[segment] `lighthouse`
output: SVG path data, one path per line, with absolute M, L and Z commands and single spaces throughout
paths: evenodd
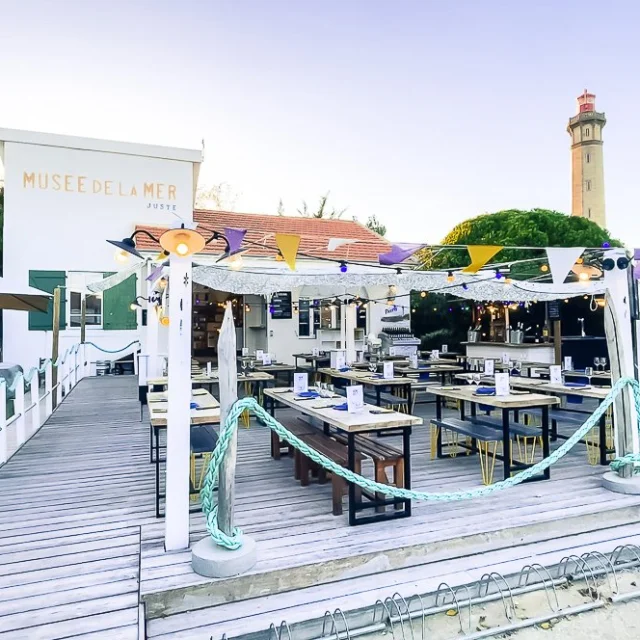
M 584 217 L 593 221 L 602 227 L 606 228 L 602 130 L 606 123 L 605 113 L 596 111 L 595 104 L 596 95 L 585 90 L 577 99 L 578 113 L 569 120 L 567 131 L 571 137 L 572 193 L 572 215 Z

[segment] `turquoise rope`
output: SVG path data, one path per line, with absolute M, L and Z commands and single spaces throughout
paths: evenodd
M 217 506 L 214 502 L 214 489 L 217 484 L 219 470 L 233 435 L 238 426 L 239 418 L 245 410 L 249 410 L 282 439 L 293 446 L 318 465 L 369 491 L 402 499 L 443 502 L 458 501 L 487 496 L 519 484 L 544 471 L 567 454 L 599 421 L 623 389 L 629 385 L 632 389 L 636 411 L 640 417 L 640 384 L 632 378 L 623 378 L 616 383 L 596 410 L 577 431 L 547 458 L 509 478 L 487 486 L 453 492 L 429 493 L 394 487 L 370 480 L 339 465 L 310 447 L 289 431 L 259 405 L 255 398 L 249 397 L 238 400 L 232 406 L 222 427 L 218 441 L 210 461 L 200 497 L 208 531 L 214 542 L 227 549 L 239 549 L 242 545 L 242 531 L 236 527 L 230 536 L 219 530 L 217 520 Z M 622 466 L 640 462 L 640 458 L 631 454 L 612 462 L 612 469 L 616 470 Z
M 130 347 L 135 344 L 139 344 L 139 340 L 134 340 L 123 348 L 116 350 L 111 350 L 105 349 L 99 346 L 92 342 L 87 342 L 84 344 L 90 345 L 94 347 L 100 351 L 111 354 L 118 353 L 124 351 Z

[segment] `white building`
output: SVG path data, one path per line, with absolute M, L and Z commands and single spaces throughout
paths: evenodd
M 114 251 L 106 239 L 121 239 L 144 227 L 156 237 L 180 219 L 197 222 L 204 236 L 208 230 L 222 231 L 226 227 L 247 229 L 247 240 L 264 243 L 264 249 L 253 246 L 243 256 L 245 268 L 274 262 L 274 233 L 293 233 L 301 235 L 300 254 L 378 264 L 378 254 L 386 252 L 390 244 L 357 222 L 201 211 L 192 211 L 202 151 L 190 150 L 0 129 L 0 153 L 5 179 L 4 242 L 4 280 L 18 287 L 29 285 L 52 293 L 55 287 L 64 287 L 59 334 L 61 351 L 80 340 L 80 300 L 87 298 L 87 339 L 106 349 L 117 349 L 144 336 L 142 310 L 132 311 L 130 305 L 138 295 L 147 298 L 146 267 L 116 286 L 98 294 L 90 294 L 86 286 L 124 267 L 114 261 Z M 365 299 L 384 299 L 387 287 L 346 291 L 340 284 L 340 266 L 336 263 L 335 289 L 311 290 L 305 287 L 278 296 L 272 309 L 270 299 L 257 296 L 236 296 L 238 345 L 273 352 L 280 361 L 291 362 L 293 353 L 338 347 L 344 311 L 332 305 L 328 295 L 356 294 Z M 30 367 L 51 353 L 52 312 L 45 314 L 4 311 L 2 360 Z M 230 296 L 194 285 L 193 342 L 194 356 L 216 360 L 217 331 L 221 319 L 218 304 Z M 360 309 L 356 349 L 369 331 L 379 333 L 387 306 L 382 303 Z M 196 263 L 213 264 L 225 246 L 220 242 L 205 246 L 205 252 L 194 257 Z M 156 257 L 159 246 L 141 234 L 135 240 L 145 257 Z M 328 252 L 328 243 L 333 237 L 352 241 Z M 159 351 L 165 350 L 167 328 L 159 327 Z M 107 358 L 96 351 L 90 354 L 92 360 Z M 300 255 L 299 262 L 316 263 Z

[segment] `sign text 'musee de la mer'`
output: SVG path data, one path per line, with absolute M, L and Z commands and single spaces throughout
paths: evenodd
M 31 172 L 23 171 L 23 189 L 33 189 L 48 190 L 86 194 L 97 194 L 120 197 L 140 197 L 156 200 L 176 200 L 177 190 L 176 185 L 158 182 L 126 183 L 116 180 L 97 179 L 82 175 L 50 173 L 46 172 Z

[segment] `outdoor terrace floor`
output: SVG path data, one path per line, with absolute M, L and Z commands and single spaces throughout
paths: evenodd
M 389 596 L 397 590 L 406 595 L 432 589 L 445 577 L 454 584 L 478 577 L 490 566 L 519 568 L 534 556 L 556 562 L 572 548 L 612 550 L 619 542 L 640 541 L 640 498 L 609 493 L 599 485 L 604 468 L 587 465 L 585 448 L 580 446 L 553 467 L 551 481 L 527 484 L 470 502 L 414 503 L 412 518 L 350 528 L 346 516 L 331 516 L 331 484 L 302 487 L 293 479 L 292 459 L 271 460 L 268 429 L 257 424 L 239 431 L 236 524 L 258 542 L 259 561 L 249 575 L 225 580 L 208 580 L 191 572 L 189 551 L 167 554 L 163 550 L 163 521 L 154 518 L 154 467 L 149 461 L 149 426 L 140 416 L 135 377 L 106 377 L 82 380 L 44 426 L 0 471 L 0 639 L 107 638 L 213 638 L 266 628 L 270 623 L 322 615 L 327 608 L 371 606 L 380 595 Z M 438 492 L 476 486 L 480 483 L 479 463 L 472 457 L 430 461 L 428 424 L 415 428 L 412 438 L 412 482 L 415 489 Z M 191 538 L 194 543 L 206 534 L 201 512 L 191 515 Z M 418 414 L 431 415 L 434 405 L 422 405 Z

